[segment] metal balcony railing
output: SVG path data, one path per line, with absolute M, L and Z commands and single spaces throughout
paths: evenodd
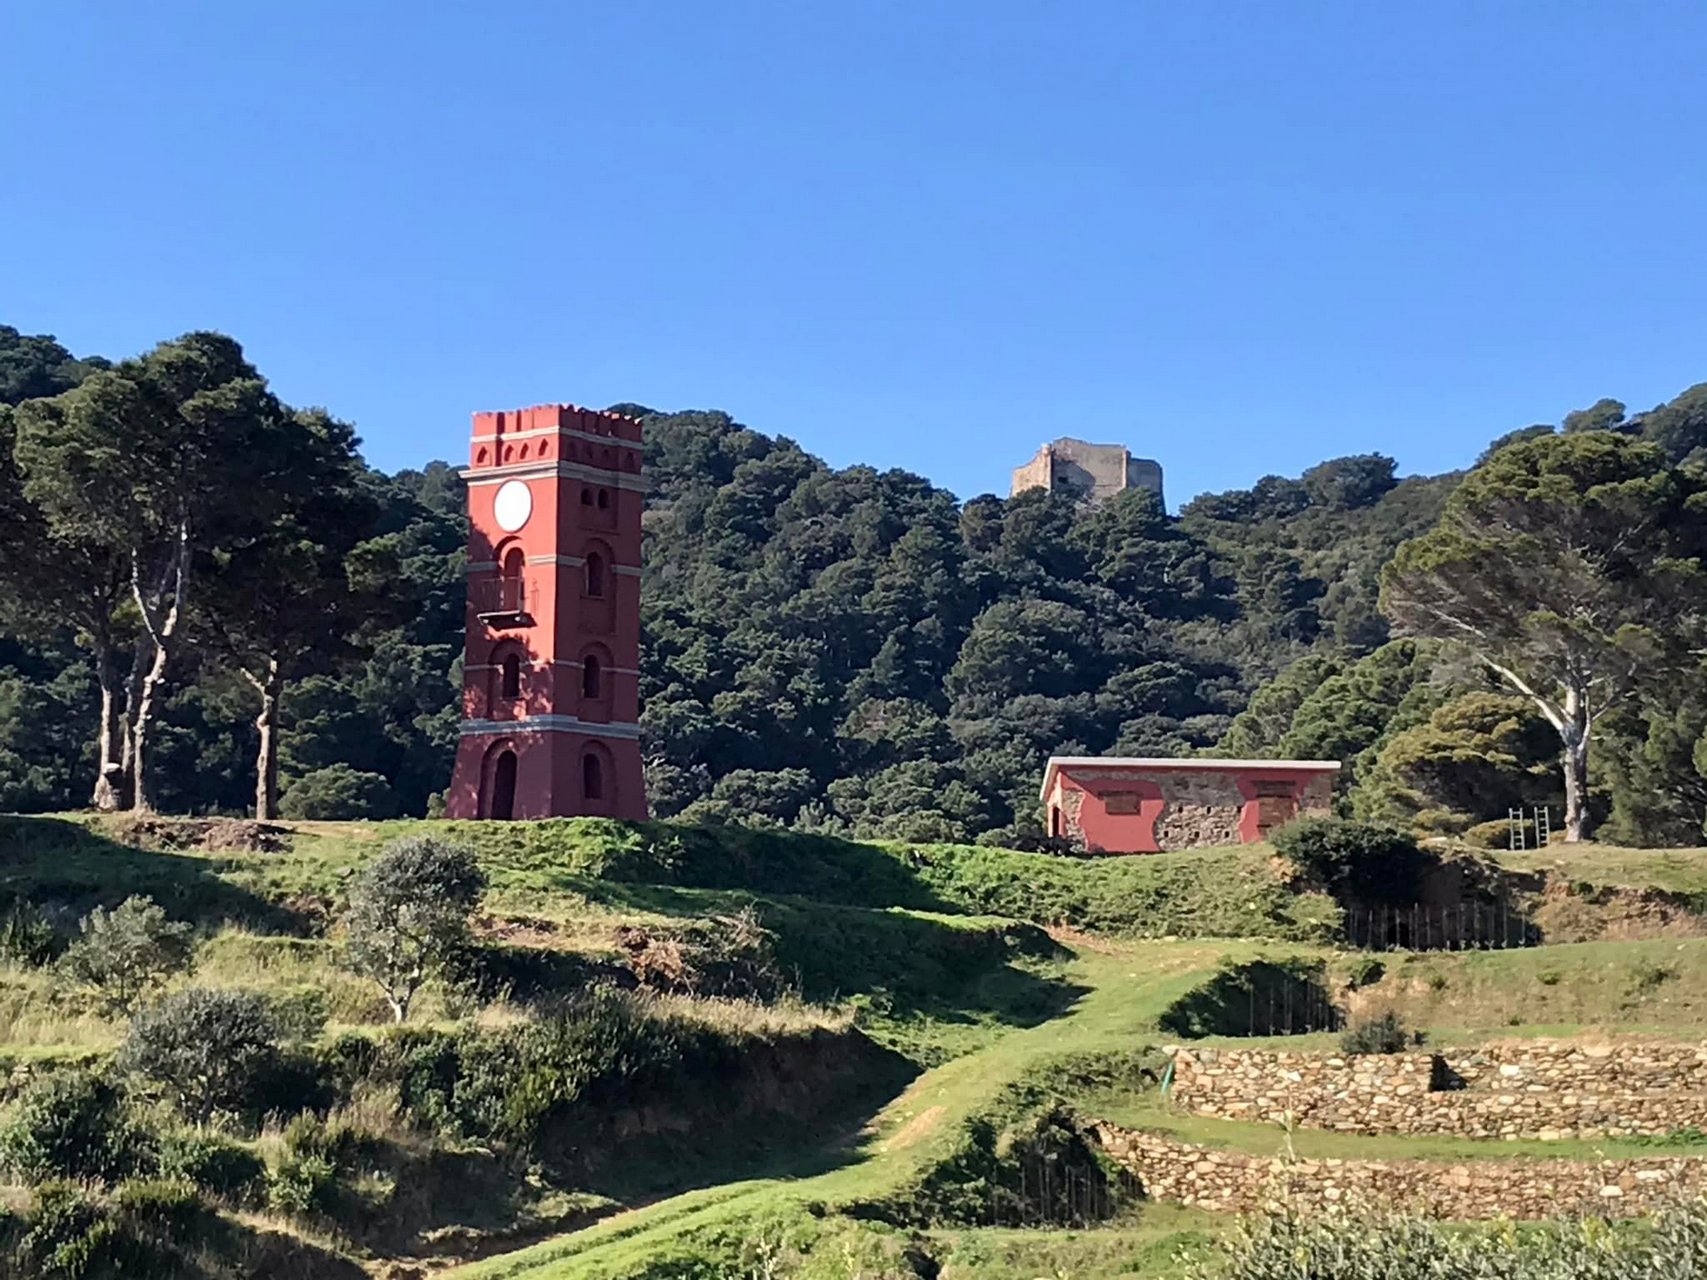
M 528 611 L 529 595 L 525 577 L 495 577 L 482 580 L 473 580 L 468 583 L 469 599 L 478 618 L 488 626 L 499 628 L 530 626 L 534 622 Z

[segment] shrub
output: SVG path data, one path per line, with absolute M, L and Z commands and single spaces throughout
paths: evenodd
M 404 837 L 392 842 L 356 876 L 350 891 L 347 957 L 353 969 L 377 982 L 399 1024 L 406 1020 L 412 1000 L 426 981 L 442 970 L 450 957 L 468 942 L 468 916 L 484 892 L 485 878 L 469 850 L 434 835 Z
M 258 1188 L 265 1182 L 266 1166 L 260 1158 L 242 1145 L 211 1133 L 196 1131 L 179 1131 L 162 1137 L 159 1144 L 158 1169 L 161 1177 L 188 1182 L 208 1194 L 237 1203 L 252 1203 Z
M 1421 879 L 1434 861 L 1407 832 L 1381 825 L 1329 817 L 1303 817 L 1275 831 L 1273 841 L 1279 853 L 1298 870 L 1338 896 L 1360 902 L 1409 903 L 1417 900 Z
M 334 1212 L 337 1204 L 338 1172 L 336 1165 L 327 1157 L 314 1153 L 287 1152 L 269 1176 L 268 1195 L 270 1205 L 277 1211 L 296 1217 L 329 1216 Z
M 1422 1036 L 1410 1033 L 1396 1013 L 1389 1011 L 1380 1016 L 1356 1021 L 1340 1037 L 1341 1052 L 1350 1055 L 1381 1054 L 1396 1054 L 1422 1042 Z
M 127 1175 L 147 1160 L 146 1137 L 134 1120 L 122 1092 L 110 1081 L 87 1071 L 59 1071 L 33 1081 L 20 1095 L 4 1128 L 0 1130 L 0 1164 L 33 1184 L 55 1179 L 115 1180 Z
M 60 950 L 61 941 L 59 933 L 40 908 L 23 898 L 13 900 L 0 919 L 0 958 L 28 966 L 42 966 L 53 960 Z
M 119 1057 L 123 1067 L 159 1085 L 183 1112 L 203 1122 L 217 1111 L 241 1112 L 252 1109 L 256 1087 L 281 1066 L 281 1029 L 267 1001 L 255 993 L 193 988 L 175 993 L 133 1019 Z
M 269 1177 L 268 1197 L 273 1209 L 299 1217 L 337 1217 L 347 1195 L 346 1181 L 355 1173 L 355 1166 L 362 1157 L 373 1154 L 374 1138 L 344 1122 L 327 1122 L 309 1113 L 295 1116 L 284 1130 L 281 1157 Z
M 290 784 L 280 797 L 279 812 L 284 818 L 304 820 L 343 821 L 367 819 L 380 820 L 395 817 L 399 810 L 398 800 L 388 780 L 380 774 L 356 770 L 347 764 L 339 763 L 307 773 Z
M 137 1274 L 120 1269 L 119 1259 L 124 1245 L 115 1221 L 108 1216 L 90 1191 L 74 1183 L 56 1182 L 39 1186 L 15 1255 L 21 1274 L 48 1277 L 74 1277 Z
M 218 1239 L 219 1224 L 190 1185 L 182 1182 L 151 1179 L 124 1183 L 104 1199 L 86 1187 L 70 1183 L 50 1183 L 37 1188 L 35 1200 L 12 1231 L 13 1241 L 0 1275 L 60 1280 L 200 1280 L 211 1273 L 204 1267 L 209 1244 Z
M 601 1086 L 619 1085 L 628 1097 L 644 1096 L 646 1084 L 682 1061 L 689 1032 L 667 1018 L 647 1017 L 632 996 L 600 987 L 533 1022 L 494 1033 L 471 1033 L 458 1038 L 454 1096 L 448 1112 L 466 1133 L 526 1145 L 537 1142 L 556 1121 Z M 716 1052 L 709 1035 L 702 1047 L 708 1055 Z M 709 1055 L 695 1065 L 712 1069 Z
M 64 954 L 63 965 L 72 978 L 96 989 L 105 1004 L 114 1011 L 126 1012 L 150 989 L 188 966 L 193 953 L 190 926 L 169 921 L 164 911 L 146 896 L 130 896 L 110 912 L 97 906 L 81 923 L 79 937 Z
M 192 1183 L 177 1179 L 151 1178 L 128 1181 L 118 1187 L 112 1198 L 111 1210 L 118 1219 L 125 1235 L 151 1249 L 157 1258 L 168 1268 L 175 1250 L 195 1247 L 204 1237 L 211 1215 Z M 151 1276 L 162 1274 L 161 1270 L 141 1270 L 139 1274 Z

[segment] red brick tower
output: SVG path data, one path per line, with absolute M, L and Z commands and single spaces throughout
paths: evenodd
M 638 674 L 641 523 L 641 425 L 636 420 L 566 405 L 547 405 L 517 411 L 475 414 L 467 481 L 470 521 L 463 724 L 445 813 L 452 818 L 531 818 L 596 815 L 639 820 L 648 816 L 638 738 Z

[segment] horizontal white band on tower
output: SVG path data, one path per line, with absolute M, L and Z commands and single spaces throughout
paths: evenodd
M 561 732 L 626 739 L 638 739 L 643 731 L 638 722 L 608 722 L 586 721 L 571 715 L 549 714 L 509 720 L 493 720 L 477 719 L 463 720 L 459 730 L 459 736 L 498 736 L 525 733 Z
M 465 468 L 458 473 L 470 488 L 496 486 L 513 479 L 542 479 L 556 477 L 588 481 L 633 492 L 644 493 L 647 487 L 645 479 L 635 473 L 577 463 L 529 460 L 524 462 Z

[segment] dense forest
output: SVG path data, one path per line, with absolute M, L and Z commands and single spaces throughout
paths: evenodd
M 1192 499 L 1173 517 L 1142 491 L 1089 508 L 1044 492 L 960 499 L 911 472 L 829 467 L 787 438 L 753 431 L 724 414 L 613 406 L 644 419 L 650 489 L 645 529 L 642 701 L 650 798 L 657 814 L 907 839 L 1038 841 L 1036 786 L 1049 753 L 1331 757 L 1348 762 L 1341 803 L 1357 815 L 1458 832 L 1522 804 L 1572 802 L 1586 826 L 1630 843 L 1698 842 L 1707 816 L 1707 692 L 1700 661 L 1699 535 L 1707 477 L 1707 384 L 1642 414 L 1611 401 L 1495 439 L 1474 472 L 1401 479 L 1381 453 L 1328 460 L 1298 476 Z M 75 357 L 52 339 L 0 328 L 0 811 L 119 807 L 320 817 L 431 813 L 448 776 L 458 718 L 464 536 L 462 483 L 444 462 L 385 476 L 364 464 L 353 426 L 280 403 L 230 338 L 194 333 L 122 362 Z

